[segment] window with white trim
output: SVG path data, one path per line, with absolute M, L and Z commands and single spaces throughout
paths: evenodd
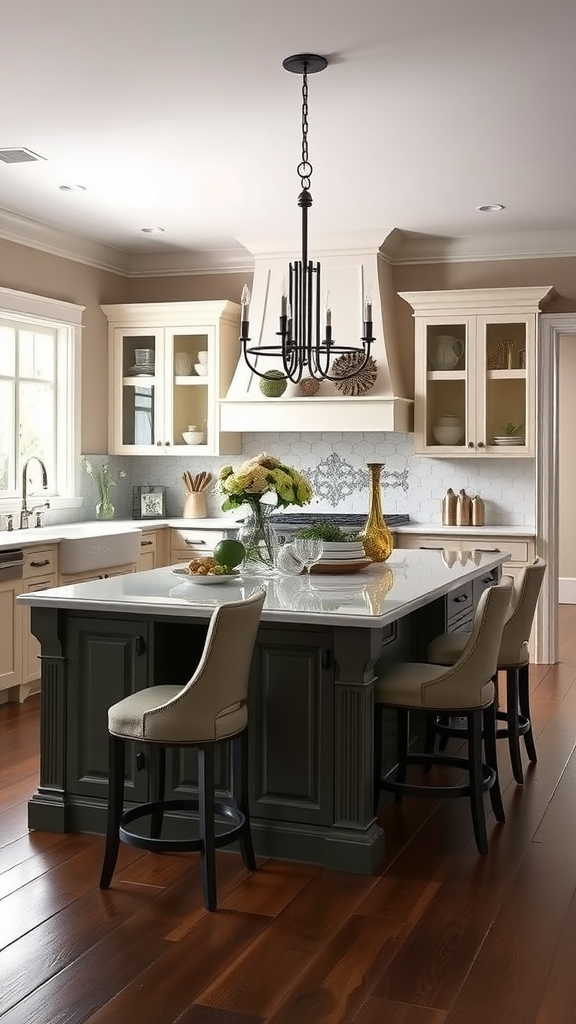
M 29 457 L 37 456 L 45 463 L 48 477 L 48 490 L 43 492 L 43 497 L 65 499 L 73 496 L 79 446 L 79 353 L 83 307 L 26 293 L 0 288 L 0 503 L 20 497 L 22 492 L 22 468 Z

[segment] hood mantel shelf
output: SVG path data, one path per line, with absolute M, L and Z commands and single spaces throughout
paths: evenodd
M 323 299 L 329 292 L 335 343 L 354 343 L 361 336 L 363 297 L 369 291 L 373 298 L 373 331 L 375 338 L 371 353 L 378 366 L 378 377 L 374 387 L 364 395 L 355 397 L 342 395 L 333 383 L 323 380 L 316 395 L 305 398 L 296 385 L 290 383 L 282 398 L 265 398 L 260 389 L 260 378 L 251 372 L 241 353 L 227 396 L 220 400 L 220 430 L 227 431 L 275 432 L 337 431 L 412 431 L 413 400 L 406 397 L 401 383 L 401 369 L 395 334 L 394 313 L 396 296 L 392 285 L 390 268 L 379 249 L 373 248 L 368 251 L 347 251 L 343 253 L 314 253 L 322 261 L 322 287 Z M 256 255 L 250 310 L 250 326 L 253 343 L 263 345 L 273 339 L 278 328 L 282 282 L 286 274 L 287 258 Z M 281 368 L 271 360 L 262 360 L 263 370 Z

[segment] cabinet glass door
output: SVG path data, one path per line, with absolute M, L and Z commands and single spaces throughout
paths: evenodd
M 212 369 L 209 364 L 210 352 L 208 331 L 201 328 L 188 329 L 179 327 L 177 331 L 167 332 L 166 350 L 167 358 L 166 369 L 167 381 L 172 381 L 168 388 L 170 399 L 167 415 L 173 446 L 206 446 L 209 429 L 208 418 L 210 377 Z
M 468 324 L 462 321 L 449 323 L 426 323 L 426 404 L 425 441 L 426 447 L 439 447 L 463 450 L 467 443 L 467 424 L 472 410 L 473 398 L 469 392 L 468 378 L 471 359 Z
M 156 424 L 158 387 L 157 382 L 158 363 L 160 359 L 157 336 L 153 335 L 122 334 L 120 348 L 122 386 L 121 391 L 121 436 L 120 441 L 122 446 L 149 447 L 160 441 Z
M 494 453 L 503 450 L 510 455 L 517 449 L 519 454 L 526 451 L 528 396 L 528 378 L 527 362 L 529 358 L 527 340 L 527 325 L 525 321 L 493 322 L 483 319 L 479 325 L 478 336 L 482 375 L 484 386 L 478 425 L 479 440 Z

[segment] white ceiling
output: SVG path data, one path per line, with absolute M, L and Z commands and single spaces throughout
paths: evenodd
M 192 256 L 232 267 L 252 251 L 298 245 L 301 78 L 282 69 L 283 57 L 303 51 L 327 55 L 330 67 L 309 79 L 313 210 L 310 215 L 312 244 L 362 237 L 385 239 L 393 229 L 423 238 L 464 239 L 479 251 L 576 252 L 576 59 L 576 2 L 570 0 L 164 0 L 0 0 L 3 99 L 0 120 L 0 147 L 28 147 L 46 159 L 28 164 L 0 165 L 0 236 L 32 235 L 36 222 L 116 249 L 107 261 L 122 266 L 135 259 L 143 266 L 185 266 Z M 502 214 L 481 214 L 474 208 L 487 203 L 505 204 Z M 60 184 L 84 184 L 85 193 L 63 193 Z M 141 227 L 163 226 L 163 235 L 145 236 Z

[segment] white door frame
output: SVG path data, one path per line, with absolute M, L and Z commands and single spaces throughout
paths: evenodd
M 546 560 L 548 566 L 536 615 L 535 662 L 546 664 L 557 662 L 558 656 L 559 500 L 559 404 L 558 400 L 559 340 L 562 335 L 576 335 L 576 312 L 570 313 L 542 315 L 539 351 L 538 390 L 538 439 L 536 457 L 536 541 L 537 553 Z

